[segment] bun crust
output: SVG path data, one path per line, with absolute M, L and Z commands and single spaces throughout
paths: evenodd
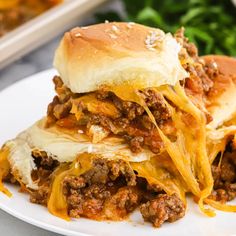
M 32 155 L 32 150 L 40 150 L 45 152 L 60 163 L 70 162 L 74 160 L 77 155 L 85 152 L 94 153 L 105 159 L 122 159 L 131 162 L 139 162 L 147 160 L 154 155 L 149 149 L 145 149 L 140 153 L 136 154 L 132 153 L 127 144 L 124 144 L 122 140 L 112 137 L 103 139 L 100 143 L 92 143 L 87 136 L 82 134 L 72 135 L 66 133 L 62 130 L 55 127 L 45 129 L 45 118 L 40 120 L 30 127 L 18 135 L 15 139 L 9 141 L 4 145 L 10 150 L 10 154 L 8 158 L 13 172 L 26 186 L 32 189 L 38 189 L 38 183 L 32 180 L 31 171 L 36 168 Z
M 208 55 L 201 58 L 207 63 L 213 63 L 218 69 L 219 73 L 214 79 L 214 83 L 213 87 L 207 97 L 208 103 L 207 110 L 212 114 L 213 120 L 209 125 L 214 128 L 216 128 L 235 117 L 236 113 L 236 102 L 235 104 L 236 98 L 236 59 L 227 56 L 215 55 Z
M 157 87 L 164 84 L 169 84 L 173 85 L 179 80 L 183 79 L 189 75 L 186 72 L 181 66 L 178 57 L 180 46 L 171 34 L 166 34 L 161 30 L 132 23 L 107 23 L 73 29 L 65 34 L 56 52 L 54 60 L 54 65 L 58 71 L 65 85 L 71 89 L 73 93 L 80 93 L 89 92 L 97 90 L 103 86 L 114 86 L 118 84 L 129 83 L 131 84 L 136 83 L 143 88 L 148 87 Z

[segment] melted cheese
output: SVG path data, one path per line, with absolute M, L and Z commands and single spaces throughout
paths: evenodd
M 203 202 L 210 195 L 213 188 L 213 178 L 211 172 L 211 168 L 206 148 L 206 123 L 204 114 L 194 105 L 186 95 L 183 89 L 178 82 L 174 87 L 162 86 L 157 89 L 160 92 L 180 109 L 181 111 L 178 111 L 166 101 L 172 112 L 172 118 L 177 129 L 177 139 L 174 143 L 166 136 L 158 126 L 153 115 L 137 91 L 142 87 L 138 84 L 108 88 L 119 97 L 124 100 L 136 102 L 144 108 L 152 122 L 156 127 L 168 153 L 185 182 L 192 193 L 199 198 L 199 206 L 202 211 L 209 216 L 213 216 L 215 214 L 208 209 L 205 209 Z M 197 130 L 195 126 L 187 128 L 182 119 L 182 110 L 183 111 L 190 114 L 194 119 L 197 124 Z
M 156 184 L 162 188 L 166 193 L 170 195 L 174 194 L 178 195 L 183 202 L 186 203 L 185 193 L 187 192 L 187 187 L 183 181 L 177 170 L 168 155 L 163 155 L 162 153 L 162 155 L 151 158 L 150 161 L 146 161 L 138 163 L 131 163 L 131 167 L 137 172 L 139 177 L 142 177 L 146 179 L 150 185 L 155 184 Z
M 218 210 L 228 212 L 236 212 L 236 206 L 223 204 L 219 202 L 215 201 L 211 199 L 205 199 L 204 202 L 205 202 L 209 205 L 213 207 Z
M 174 120 L 178 127 L 180 123 L 181 127 L 178 130 L 184 134 L 182 140 L 186 140 L 185 143 L 180 145 L 177 149 L 181 150 L 181 145 L 183 149 L 185 147 L 190 147 L 188 152 L 192 163 L 187 165 L 187 167 L 195 169 L 196 181 L 198 180 L 199 184 L 199 188 L 202 188 L 199 194 L 193 193 L 200 198 L 199 201 L 199 206 L 202 211 L 209 216 L 213 216 L 214 214 L 211 210 L 205 209 L 203 204 L 204 200 L 211 194 L 213 187 L 213 178 L 211 172 L 211 168 L 209 160 L 207 153 L 206 144 L 206 123 L 204 114 L 194 105 L 186 95 L 183 88 L 177 83 L 173 90 L 169 89 L 166 93 L 167 98 L 171 100 L 175 104 L 182 110 L 190 114 L 194 117 L 197 124 L 198 128 L 194 127 L 188 127 L 179 119 L 178 121 Z M 190 183 L 188 179 L 186 183 Z M 185 153 L 182 152 L 183 157 Z M 194 136 L 191 138 L 191 134 Z M 178 163 L 177 166 L 178 169 Z
M 78 110 L 79 104 L 81 103 L 86 107 L 88 111 L 94 114 L 101 114 L 108 117 L 115 118 L 119 117 L 121 115 L 120 114 L 117 108 L 111 102 L 99 100 L 96 98 L 95 94 L 90 94 L 74 99 L 72 99 L 72 106 L 71 113 L 76 115 L 75 116 L 79 121 L 80 117 L 82 114 L 80 110 Z
M 4 178 L 10 173 L 10 164 L 8 160 L 9 153 L 9 149 L 6 146 L 1 149 L 0 150 L 0 191 L 7 195 L 7 196 L 11 197 L 13 195 L 4 187 L 3 182 Z
M 47 206 L 49 210 L 53 215 L 57 216 L 66 220 L 69 220 L 70 218 L 68 215 L 68 208 L 67 204 L 66 199 L 63 193 L 63 181 L 66 176 L 79 176 L 89 170 L 92 166 L 92 155 L 90 154 L 85 153 L 78 156 L 72 163 L 73 164 L 68 164 L 68 163 L 60 166 L 54 173 L 53 181 L 52 182 L 51 191 Z
M 228 140 L 227 139 L 230 135 L 234 134 L 236 130 L 234 126 L 229 127 L 217 130 L 211 130 L 211 132 L 206 133 L 206 123 L 204 115 L 197 107 L 195 107 L 187 97 L 179 84 L 176 85 L 173 89 L 167 86 L 163 86 L 158 90 L 160 91 L 181 110 L 192 115 L 198 127 L 186 127 L 182 120 L 182 114 L 174 109 L 168 103 L 168 105 L 172 112 L 172 118 L 177 129 L 177 139 L 174 143 L 168 139 L 157 125 L 155 120 L 151 112 L 148 108 L 145 103 L 139 95 L 138 90 L 142 86 L 126 84 L 125 86 L 117 86 L 109 89 L 122 99 L 135 102 L 144 107 L 144 108 L 152 121 L 155 125 L 165 145 L 167 151 L 175 165 L 185 181 L 185 183 L 190 191 L 199 198 L 199 206 L 202 211 L 209 216 L 213 216 L 215 215 L 213 211 L 204 207 L 204 203 L 206 203 L 214 207 L 214 208 L 226 211 L 235 211 L 235 206 L 229 206 L 207 199 L 207 197 L 211 194 L 213 187 L 213 179 L 211 173 L 211 169 L 210 165 L 218 153 L 223 152 Z M 157 165 L 154 157 L 150 161 L 146 161 L 139 163 L 132 163 L 133 169 L 137 171 L 139 176 L 146 178 L 149 183 L 155 183 L 162 187 L 168 194 L 177 193 L 183 201 L 185 198 L 185 190 L 179 178 L 170 179 L 168 172 Z M 217 138 L 213 138 L 214 134 Z M 207 139 L 209 143 L 205 143 Z

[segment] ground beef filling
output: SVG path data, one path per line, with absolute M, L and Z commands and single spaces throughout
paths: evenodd
M 232 150 L 232 149 L 229 144 L 222 158 L 221 162 L 219 164 L 220 157 L 218 157 L 215 161 L 212 166 L 212 170 L 214 181 L 214 190 L 211 196 L 214 200 L 223 202 L 224 203 L 227 201 L 233 200 L 236 196 L 236 150 Z
M 140 210 L 144 219 L 145 220 L 152 223 L 156 227 L 160 227 L 165 221 L 172 222 L 173 222 L 181 218 L 185 215 L 185 208 L 183 202 L 175 195 L 160 194 L 155 198 L 141 205 Z
M 63 83 L 60 77 L 55 76 L 53 80 L 55 85 L 55 89 L 57 93 L 52 102 L 48 107 L 47 118 L 47 126 L 55 125 L 69 129 L 75 129 L 85 133 L 89 136 L 93 136 L 94 127 L 100 127 L 105 135 L 115 135 L 124 139 L 129 144 L 132 151 L 136 153 L 140 152 L 145 145 L 154 153 L 158 153 L 163 144 L 157 130 L 142 107 L 134 102 L 124 101 L 119 98 L 113 93 L 105 91 L 98 91 L 86 94 L 73 94 Z M 149 89 L 140 92 L 150 110 L 151 110 L 156 120 L 160 127 L 167 135 L 173 133 L 174 129 L 170 117 L 170 112 L 165 103 L 163 98 L 159 93 Z M 87 95 L 95 97 L 97 104 L 87 106 L 83 100 L 77 104 L 77 110 L 79 110 L 81 114 L 79 118 L 71 113 L 72 105 L 72 100 Z M 105 111 L 98 112 L 101 106 L 106 107 Z M 111 114 L 111 110 L 116 114 Z M 97 143 L 99 140 L 95 139 Z
M 103 219 L 120 220 L 127 216 L 127 214 L 133 211 L 140 203 L 142 196 L 142 191 L 137 187 L 135 174 L 129 165 L 125 162 L 120 160 L 116 161 L 106 161 L 102 159 L 98 159 L 94 161 L 93 168 L 82 176 L 78 177 L 70 176 L 65 178 L 64 183 L 64 190 L 69 206 L 69 215 L 72 217 L 77 218 L 81 216 L 92 219 L 101 220 Z
M 185 211 L 185 207 L 182 201 L 175 195 L 170 196 L 164 193 L 158 188 L 153 186 L 149 186 L 145 180 L 137 177 L 131 168 L 125 161 L 105 161 L 102 159 L 97 159 L 94 164 L 94 168 L 83 175 L 79 177 L 67 177 L 64 181 L 64 190 L 69 206 L 69 215 L 74 218 L 83 217 L 98 220 L 121 220 L 127 217 L 127 215 L 141 205 L 140 210 L 145 220 L 151 222 L 155 227 L 159 227 L 166 221 L 172 222 L 184 216 Z M 158 207 L 152 203 L 154 202 L 158 203 Z
M 85 217 L 90 219 L 99 220 L 114 220 L 116 221 L 124 219 L 133 211 L 140 206 L 140 210 L 145 220 L 151 222 L 156 227 L 160 227 L 165 221 L 172 222 L 184 216 L 185 212 L 185 207 L 182 201 L 175 195 L 170 196 L 166 194 L 157 185 L 148 185 L 145 179 L 137 177 L 131 167 L 124 160 L 106 160 L 100 158 L 93 160 L 93 168 L 80 176 L 66 176 L 63 183 L 63 193 L 67 199 L 69 216 L 73 218 Z M 57 164 L 50 157 L 46 157 L 44 152 L 36 152 L 33 153 L 38 169 L 37 178 L 43 184 L 39 184 L 39 190 L 30 192 L 30 198 L 31 202 L 46 205 L 49 196 L 50 190 L 51 175 L 52 171 L 47 170 L 50 164 L 54 170 Z
M 179 53 L 179 57 L 181 64 L 186 71 L 189 72 L 189 78 L 183 82 L 185 83 L 184 86 L 188 95 L 189 94 L 196 96 L 198 98 L 198 102 L 204 100 L 204 96 L 210 91 L 214 84 L 213 77 L 219 73 L 217 69 L 214 65 L 210 64 L 206 64 L 204 60 L 201 59 L 198 54 L 198 50 L 196 46 L 187 39 L 184 35 L 184 28 L 180 28 L 175 34 L 175 38 L 182 47 Z

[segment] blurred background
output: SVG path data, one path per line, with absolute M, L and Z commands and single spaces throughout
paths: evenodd
M 200 54 L 224 54 L 234 56 L 236 56 L 236 9 L 234 5 L 236 1 L 224 0 L 146 0 L 122 0 L 125 12 L 124 14 L 119 14 L 115 11 L 110 11 L 105 14 L 98 14 L 98 20 L 103 21 L 107 19 L 119 21 L 132 21 L 151 26 L 160 28 L 167 32 L 176 33 L 174 32 L 183 25 L 185 28 L 185 33 L 188 38 L 198 46 Z
M 82 26 L 107 20 L 112 21 L 122 21 L 135 22 L 160 28 L 167 32 L 174 32 L 183 25 L 185 28 L 185 33 L 188 38 L 198 46 L 200 55 L 209 54 L 223 54 L 236 56 L 236 0 L 0 0 L 0 91 L 15 82 L 38 72 L 52 67 L 52 62 L 55 50 L 64 32 L 75 26 Z M 0 227 L 2 235 L 55 235 L 22 222 L 0 211 Z

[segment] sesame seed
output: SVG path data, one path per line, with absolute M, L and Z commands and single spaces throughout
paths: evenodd
M 107 20 L 105 20 L 106 25 L 108 23 L 110 22 Z
M 80 28 L 82 29 L 88 29 L 88 27 L 86 26 L 82 27 Z
M 126 26 L 127 26 L 127 28 L 131 29 L 134 24 L 135 26 L 135 23 L 133 22 L 128 22 Z
M 200 58 L 199 61 L 201 64 L 205 65 L 205 63 L 204 59 Z
M 119 30 L 117 26 L 113 25 L 112 24 L 112 29 L 114 32 L 118 32 Z
M 148 49 L 153 51 L 154 50 L 157 45 L 158 47 L 157 43 L 161 43 L 163 41 L 164 37 L 164 33 L 161 31 L 151 31 L 153 30 L 149 31 L 149 36 L 148 34 L 145 40 L 145 44 Z
M 80 37 L 81 35 L 82 34 L 78 32 L 79 33 L 77 33 L 73 36 L 77 37 Z
M 213 62 L 212 65 L 216 70 L 218 67 L 217 63 L 215 62 Z
M 80 134 L 83 134 L 85 132 L 82 130 L 78 130 L 79 135 Z

